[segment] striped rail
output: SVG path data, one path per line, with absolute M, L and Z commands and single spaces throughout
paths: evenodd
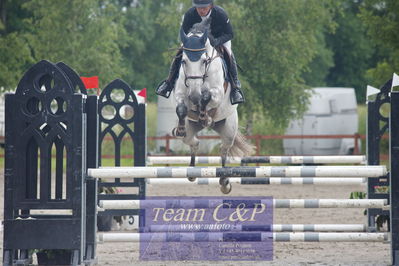
M 194 177 L 198 178 L 221 177 L 333 177 L 379 177 L 387 175 L 387 171 L 386 166 L 286 166 L 284 167 L 274 166 L 268 167 L 181 167 L 110 167 L 94 168 L 88 169 L 88 173 L 89 177 L 106 179 L 109 178 L 114 179 L 115 177 L 122 178 L 183 178 Z
M 152 200 L 99 200 L 99 208 L 104 210 L 115 209 L 119 210 L 126 209 L 166 208 L 195 208 L 200 209 L 215 208 L 223 203 L 226 206 L 235 207 L 234 201 L 223 200 L 219 199 L 172 200 Z M 387 208 L 387 199 L 273 199 L 273 207 L 276 208 Z M 245 202 L 247 208 L 252 208 L 260 204 L 264 204 L 268 207 L 272 200 L 247 200 Z M 241 202 L 245 201 L 236 201 Z
M 235 225 L 211 224 L 207 225 L 201 224 L 196 224 L 191 226 L 187 225 L 179 224 L 172 224 L 168 225 L 150 225 L 147 227 L 143 227 L 144 232 L 216 232 L 246 232 L 250 231 L 281 232 L 366 232 L 366 226 L 362 224 L 284 224 L 262 225 Z
M 227 232 L 215 233 L 207 233 L 197 232 L 195 233 L 99 233 L 97 236 L 99 242 L 166 242 L 234 242 L 238 241 L 249 242 L 260 242 L 272 240 L 278 242 L 383 242 L 388 240 L 388 233 L 334 233 L 307 232 L 303 233 L 279 233 L 245 232 L 225 233 Z
M 311 178 L 229 178 L 230 183 L 245 185 L 363 185 L 367 183 L 367 178 L 334 178 L 330 177 L 320 178 L 315 178 L 309 177 Z M 162 179 L 158 178 L 150 178 L 146 180 L 147 184 L 160 185 L 219 185 L 219 178 L 199 178 L 192 182 L 186 179 L 178 178 L 166 178 Z
M 265 156 L 243 157 L 235 157 L 227 158 L 227 163 L 232 164 L 264 163 L 279 164 L 362 164 L 366 163 L 366 156 L 341 156 L 336 156 Z M 171 165 L 176 164 L 190 164 L 192 158 L 188 156 L 150 156 L 146 159 L 149 165 L 158 164 L 167 164 Z M 221 157 L 213 156 L 205 157 L 207 156 L 196 156 L 196 164 L 221 164 Z

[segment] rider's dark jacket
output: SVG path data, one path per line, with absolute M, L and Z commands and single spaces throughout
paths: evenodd
M 210 12 L 211 22 L 210 26 L 211 32 L 216 42 L 213 46 L 218 46 L 228 41 L 233 39 L 234 33 L 233 35 L 233 30 L 229 19 L 227 14 L 225 10 L 219 6 L 214 5 Z M 193 25 L 202 21 L 202 20 L 195 7 L 191 7 L 185 14 L 182 26 L 185 33 L 188 34 Z

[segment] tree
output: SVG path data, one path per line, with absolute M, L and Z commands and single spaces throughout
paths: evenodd
M 23 3 L 27 0 L 0 0 L 0 80 L 0 88 L 3 87 L 7 90 L 14 90 L 19 80 L 26 69 L 34 62 L 31 56 L 31 52 L 26 39 L 22 36 L 25 29 L 24 19 L 30 16 L 30 13 L 22 8 Z
M 332 15 L 336 7 L 332 1 L 304 0 L 293 1 L 287 0 L 237 0 L 235 4 L 230 5 L 235 22 L 241 22 L 234 24 L 237 33 L 234 45 L 241 64 L 245 70 L 244 77 L 250 88 L 246 89 L 247 99 L 251 104 L 247 104 L 245 108 L 250 114 L 257 109 L 271 119 L 276 128 L 284 129 L 291 119 L 302 114 L 306 109 L 309 92 L 302 75 L 310 70 L 310 65 L 317 55 L 318 48 L 320 43 L 319 34 L 321 30 L 333 29 Z
M 306 85 L 313 87 L 320 87 L 326 85 L 326 77 L 328 76 L 330 69 L 334 66 L 334 62 L 333 58 L 334 54 L 332 50 L 327 46 L 326 39 L 326 35 L 329 34 L 325 32 L 325 28 L 320 27 L 319 31 L 316 33 L 317 43 L 315 47 L 315 51 L 316 53 L 314 59 L 310 62 L 309 66 L 309 70 L 302 75 L 304 79 Z
M 121 15 L 121 22 L 126 34 L 119 39 L 119 43 L 123 57 L 123 65 L 127 68 L 128 72 L 124 77 L 127 82 L 133 86 L 140 89 L 145 87 L 149 88 L 148 93 L 150 100 L 155 99 L 154 89 L 163 78 L 167 75 L 170 62 L 163 61 L 162 54 L 169 48 L 171 36 L 176 36 L 176 34 L 167 34 L 171 31 L 162 27 L 162 21 L 157 20 L 161 13 L 165 11 L 165 6 L 170 5 L 170 0 L 146 1 L 116 1 Z
M 118 43 L 119 37 L 124 35 L 125 33 L 118 20 L 118 11 L 114 5 L 107 1 L 88 0 L 82 1 L 75 0 L 67 1 L 39 0 L 31 0 L 22 6 L 34 15 L 25 21 L 29 28 L 25 35 L 35 61 L 46 59 L 55 62 L 62 61 L 74 68 L 83 76 L 99 75 L 101 84 L 105 84 L 117 77 L 119 77 L 126 72 L 121 63 L 122 59 Z
M 397 33 L 399 26 L 399 18 L 398 14 L 399 6 L 399 1 L 395 0 L 364 0 L 361 10 L 360 16 L 364 24 L 366 25 L 368 34 L 377 45 L 378 47 L 378 62 L 374 68 L 369 69 L 367 76 L 372 84 L 377 87 L 382 85 L 387 80 L 392 77 L 392 73 L 399 70 L 399 37 Z
M 365 103 L 367 81 L 366 76 L 366 71 L 374 64 L 373 59 L 375 47 L 372 41 L 367 36 L 365 26 L 358 16 L 360 11 L 361 2 L 355 0 L 347 1 L 341 1 L 342 12 L 336 13 L 335 21 L 337 22 L 337 28 L 335 32 L 327 35 L 327 40 L 328 46 L 332 49 L 334 56 L 334 67 L 331 68 L 326 80 L 328 86 L 335 87 L 351 87 L 355 88 L 357 98 L 358 102 Z
M 0 26 L 1 24 L 0 31 L 3 28 L 6 20 L 6 0 L 0 0 Z

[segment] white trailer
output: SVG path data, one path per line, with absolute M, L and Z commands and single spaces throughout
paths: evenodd
M 286 135 L 353 135 L 358 132 L 358 120 L 356 96 L 354 88 L 333 88 L 314 88 L 310 101 L 308 109 L 302 119 L 292 121 L 286 131 Z M 284 139 L 283 144 L 285 155 L 333 155 L 352 154 L 355 146 L 355 142 L 353 138 L 336 139 L 324 139 L 317 138 L 313 139 Z M 360 139 L 358 144 L 360 149 Z

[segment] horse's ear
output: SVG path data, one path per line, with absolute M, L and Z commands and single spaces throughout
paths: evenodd
M 200 40 L 203 45 L 205 45 L 206 42 L 208 38 L 208 30 L 205 30 L 204 34 L 201 36 L 201 40 Z
M 180 38 L 182 43 L 185 44 L 188 39 L 188 38 L 184 31 L 182 27 L 181 26 L 180 33 Z

